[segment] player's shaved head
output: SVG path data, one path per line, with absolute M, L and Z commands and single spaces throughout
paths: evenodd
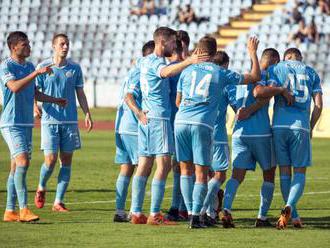
M 261 58 L 260 63 L 263 68 L 261 69 L 266 69 L 268 66 L 276 64 L 280 61 L 280 57 L 279 53 L 276 49 L 272 48 L 266 48 L 263 52 Z
M 198 43 L 197 48 L 198 49 L 203 53 L 207 53 L 208 55 L 213 56 L 216 54 L 217 48 L 217 44 L 215 38 L 208 36 L 204 36 L 206 37 L 201 38 Z
M 284 54 L 284 61 L 289 60 L 293 60 L 302 61 L 303 56 L 302 55 L 299 49 L 295 48 L 290 48 L 286 50 Z
M 162 41 L 160 40 L 165 40 L 165 41 L 171 38 L 171 36 L 176 36 L 176 31 L 170 28 L 166 27 L 160 27 L 156 29 L 153 35 L 154 41 L 157 42 Z
M 143 45 L 142 49 L 142 53 L 143 57 L 144 57 L 154 52 L 155 44 L 156 43 L 152 40 L 149 41 Z
M 213 56 L 212 61 L 214 63 L 225 68 L 228 68 L 229 62 L 229 58 L 228 54 L 224 51 L 217 51 L 215 55 Z
M 189 47 L 190 42 L 190 38 L 188 33 L 186 31 L 182 30 L 178 30 L 177 33 L 177 39 L 178 39 L 182 42 L 188 47 Z
M 7 44 L 10 50 L 11 50 L 11 47 L 16 45 L 19 43 L 17 42 L 28 40 L 28 36 L 23 32 L 19 31 L 14 31 L 16 32 L 12 32 L 8 35 L 7 40 Z
M 52 39 L 52 44 L 55 44 L 56 42 L 59 38 L 63 38 L 67 40 L 68 42 L 69 40 L 69 39 L 67 35 L 63 33 L 58 33 L 60 34 L 55 34 Z

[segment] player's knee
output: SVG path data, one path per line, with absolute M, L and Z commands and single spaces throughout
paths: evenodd
M 281 166 L 280 169 L 280 175 L 282 176 L 283 175 L 287 175 L 291 176 L 291 167 L 289 166 Z
M 134 172 L 135 166 L 128 164 L 123 164 L 122 166 L 121 164 L 120 173 L 123 176 L 130 177 L 132 176 Z
M 300 173 L 305 174 L 306 172 L 306 167 L 301 167 L 299 168 L 294 168 L 294 173 Z
M 236 180 L 241 184 L 244 180 L 246 172 L 245 170 L 241 169 L 234 169 L 233 171 L 232 178 Z
M 20 153 L 22 154 L 18 154 L 15 158 L 15 161 L 16 165 L 25 166 L 29 166 L 29 160 L 30 162 L 29 158 L 28 153 Z
M 54 167 L 57 161 L 57 154 L 48 154 L 50 155 L 45 156 L 45 164 L 49 167 Z
M 271 168 L 273 169 L 263 171 L 263 177 L 264 181 L 265 181 L 269 182 L 274 183 L 275 177 L 275 168 Z
M 72 159 L 73 153 L 61 153 L 60 156 L 61 163 L 67 165 L 71 165 L 72 161 Z

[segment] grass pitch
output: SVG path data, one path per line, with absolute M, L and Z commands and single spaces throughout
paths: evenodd
M 29 202 L 31 209 L 41 217 L 40 221 L 34 224 L 12 223 L 0 222 L 0 247 L 148 247 L 287 247 L 328 247 L 330 240 L 330 160 L 329 156 L 330 146 L 330 139 L 313 139 L 313 160 L 314 164 L 308 171 L 305 193 L 298 205 L 298 210 L 303 219 L 305 226 L 302 230 L 296 230 L 291 227 L 281 232 L 275 229 L 257 229 L 253 227 L 259 204 L 259 190 L 262 183 L 260 169 L 253 173 L 248 173 L 245 181 L 239 189 L 234 205 L 233 215 L 237 228 L 228 230 L 221 227 L 202 230 L 189 230 L 186 223 L 181 223 L 177 226 L 162 227 L 156 227 L 144 225 L 118 224 L 112 222 L 115 206 L 115 183 L 119 167 L 113 163 L 115 151 L 114 135 L 113 131 L 94 131 L 88 134 L 82 130 L 83 149 L 77 152 L 74 157 L 71 182 L 66 197 L 67 206 L 71 211 L 67 213 L 52 213 L 51 208 L 54 198 L 58 171 L 57 167 L 48 183 L 47 204 L 42 210 L 36 209 L 33 204 L 34 193 L 37 186 L 40 166 L 43 160 L 42 153 L 39 149 L 40 143 L 40 129 L 34 129 L 34 149 L 32 163 L 28 173 Z M 7 147 L 0 138 L 0 207 L 2 215 L 5 207 L 6 195 L 6 183 L 9 170 L 9 157 Z M 279 187 L 279 180 L 277 176 L 275 195 L 269 214 L 274 222 L 278 217 L 282 203 Z M 170 204 L 172 175 L 169 176 L 163 209 L 167 210 Z M 106 110 L 98 110 L 95 120 L 110 120 L 114 118 L 104 115 L 110 112 Z M 150 180 L 149 180 L 144 209 L 147 214 L 150 202 Z

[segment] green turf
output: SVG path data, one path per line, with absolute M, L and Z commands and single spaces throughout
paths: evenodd
M 94 121 L 114 121 L 116 116 L 116 109 L 114 108 L 94 108 L 90 110 Z M 80 120 L 82 120 L 84 119 L 84 115 L 80 107 L 78 110 L 78 115 Z
M 34 129 L 34 150 L 32 164 L 28 174 L 29 200 L 32 210 L 41 215 L 41 221 L 37 224 L 7 223 L 0 222 L 0 247 L 127 247 L 272 247 L 329 247 L 330 237 L 330 170 L 329 163 L 330 139 L 314 139 L 314 166 L 308 171 L 307 182 L 305 190 L 308 194 L 304 195 L 298 207 L 306 227 L 302 230 L 295 230 L 290 226 L 286 231 L 280 231 L 273 229 L 255 229 L 253 226 L 259 203 L 260 171 L 248 174 L 246 181 L 239 190 L 237 198 L 234 203 L 234 216 L 237 228 L 230 230 L 215 228 L 204 230 L 188 230 L 186 222 L 174 227 L 155 227 L 126 224 L 114 224 L 112 220 L 114 212 L 115 184 L 118 168 L 113 162 L 115 149 L 113 132 L 105 132 L 97 131 L 88 134 L 82 131 L 83 149 L 75 154 L 71 183 L 66 198 L 67 206 L 71 209 L 71 213 L 64 213 L 60 214 L 51 212 L 51 204 L 54 198 L 54 192 L 58 167 L 48 183 L 47 204 L 44 209 L 38 210 L 32 205 L 35 189 L 37 185 L 40 165 L 42 161 L 42 154 L 38 149 L 40 141 L 39 129 Z M 0 210 L 4 210 L 6 191 L 6 182 L 9 169 L 9 162 L 7 148 L 1 138 L 0 145 L 0 163 L 1 167 L 0 176 Z M 273 220 L 278 216 L 282 203 L 277 178 L 275 195 L 270 214 Z M 164 209 L 169 207 L 170 202 L 171 188 L 166 191 L 166 198 L 163 205 Z M 145 207 L 147 211 L 150 201 L 150 193 L 147 193 Z M 171 175 L 166 185 L 170 186 L 172 179 Z

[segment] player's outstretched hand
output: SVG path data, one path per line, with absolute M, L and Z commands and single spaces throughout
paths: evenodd
M 258 48 L 259 42 L 258 38 L 256 37 L 250 37 L 248 41 L 247 47 L 248 49 L 248 53 L 249 51 L 250 56 L 254 54 L 256 54 Z
M 247 108 L 243 107 L 241 108 L 240 108 L 237 110 L 235 118 L 239 121 L 247 119 L 250 117 L 250 112 Z
M 87 128 L 87 132 L 90 132 L 93 128 L 93 121 L 90 114 L 91 113 L 87 113 L 85 117 L 85 127 Z
M 36 104 L 34 104 L 34 117 L 38 119 L 40 119 L 42 115 L 42 111 L 40 107 Z
M 38 75 L 41 75 L 47 73 L 47 74 L 51 74 L 53 72 L 51 68 L 51 67 L 55 65 L 53 64 L 46 66 L 38 69 L 37 72 Z
M 148 112 L 141 110 L 137 113 L 137 116 L 140 122 L 144 125 L 145 125 L 149 122 L 148 121 L 146 114 Z
M 67 99 L 63 98 L 57 98 L 55 103 L 60 106 L 63 107 L 65 107 L 67 104 Z
M 295 101 L 294 96 L 293 97 L 287 89 L 284 89 L 283 93 L 282 94 L 283 98 L 284 97 L 286 101 L 288 106 L 289 106 L 293 105 Z

